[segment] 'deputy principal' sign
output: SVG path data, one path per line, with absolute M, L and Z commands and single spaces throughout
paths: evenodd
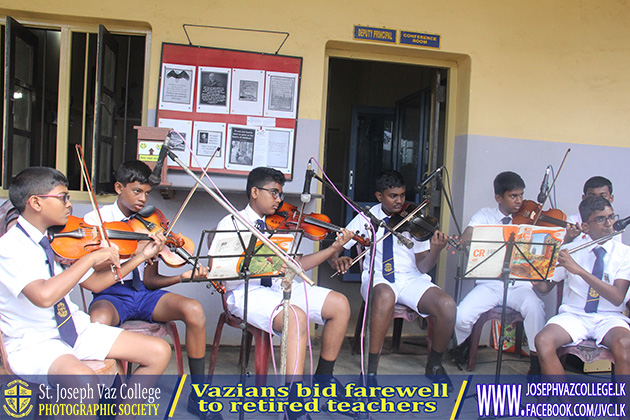
M 376 41 L 391 43 L 396 43 L 397 34 L 397 30 L 394 30 L 374 27 L 358 26 L 355 25 L 354 30 L 354 38 L 356 39 Z
M 397 39 L 398 30 L 365 26 L 354 25 L 354 39 L 359 40 L 365 40 L 389 43 L 396 43 Z M 400 38 L 398 41 L 401 44 L 424 47 L 435 48 L 439 49 L 440 47 L 441 35 L 400 30 Z

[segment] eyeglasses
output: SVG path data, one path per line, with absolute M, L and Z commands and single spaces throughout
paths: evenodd
M 70 201 L 70 194 L 68 193 L 59 193 L 61 194 L 51 195 L 33 195 L 36 197 L 45 197 L 43 198 L 50 197 L 54 197 L 59 199 L 65 204 L 69 203 Z
M 618 214 L 612 214 L 608 217 L 604 216 L 598 216 L 594 218 L 593 218 L 592 222 L 601 225 L 608 221 L 611 223 L 613 223 L 618 220 L 619 216 Z
M 264 190 L 270 193 L 274 199 L 280 198 L 280 200 L 284 200 L 284 193 L 279 191 L 278 189 L 271 189 L 260 187 L 256 187 L 260 190 Z

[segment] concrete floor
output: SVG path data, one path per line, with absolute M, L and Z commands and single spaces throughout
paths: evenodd
M 475 372 L 467 372 L 464 365 L 462 371 L 451 362 L 447 353 L 444 358 L 444 365 L 455 386 L 454 392 L 450 393 L 448 398 L 440 400 L 438 412 L 430 414 L 422 413 L 393 414 L 379 413 L 370 416 L 373 420 L 406 419 L 437 419 L 450 418 L 460 389 L 464 380 L 470 382 L 466 397 L 463 401 L 458 419 L 478 419 L 477 401 L 469 396 L 476 394 L 473 382 L 493 383 L 496 370 L 497 351 L 487 346 L 487 338 L 484 346 L 479 348 Z M 413 384 L 422 386 L 431 384 L 424 376 L 425 364 L 427 359 L 426 350 L 426 332 L 420 328 L 420 323 L 405 323 L 403 335 L 399 353 L 391 353 L 391 335 L 387 338 L 379 365 L 379 385 L 400 385 L 400 381 L 409 381 Z M 355 382 L 360 369 L 360 356 L 351 354 L 352 335 L 348 334 L 335 367 L 335 375 L 342 383 Z M 501 369 L 502 378 L 501 382 L 505 381 L 526 384 L 526 374 L 529 367 L 529 360 L 528 356 L 518 357 L 510 353 L 504 353 Z M 239 375 L 239 348 L 235 346 L 221 346 L 214 375 Z M 352 418 L 345 415 L 321 411 L 311 415 L 313 420 L 346 420 Z M 313 361 L 313 370 L 315 369 L 319 355 L 319 334 L 322 330 L 317 330 L 312 333 Z M 245 418 L 268 419 L 279 420 L 279 415 L 255 413 L 247 414 Z M 185 411 L 178 404 L 177 418 L 195 420 L 197 417 Z M 166 373 L 176 375 L 176 369 L 174 355 Z M 238 414 L 222 411 L 224 420 L 238 418 Z M 254 372 L 254 357 L 252 348 L 251 359 L 246 372 Z M 276 362 L 279 370 L 279 346 L 275 345 Z M 277 385 L 273 376 L 266 379 L 268 385 Z M 212 380 L 215 386 L 226 377 L 220 376 Z M 610 373 L 601 373 L 601 378 L 606 381 L 610 379 Z M 184 351 L 184 371 L 188 373 L 187 359 Z M 310 373 L 309 357 L 307 352 L 306 374 Z M 254 379 L 247 379 L 246 386 L 254 385 Z M 272 376 L 275 370 L 270 366 L 269 372 Z M 212 349 L 208 348 L 207 360 Z M 237 381 L 232 376 L 230 381 Z

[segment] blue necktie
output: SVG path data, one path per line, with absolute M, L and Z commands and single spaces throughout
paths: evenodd
M 389 234 L 383 241 L 383 254 L 382 258 L 383 272 L 383 277 L 387 280 L 392 283 L 395 281 L 394 270 L 393 247 L 393 235 Z M 383 223 L 387 224 L 389 220 L 389 216 L 383 219 Z
M 140 275 L 138 267 L 136 267 L 132 272 L 132 280 L 131 284 L 133 288 L 137 291 L 141 290 L 142 282 L 140 278 Z
M 270 277 L 261 277 L 260 280 L 260 284 L 265 287 L 271 287 L 272 285 L 272 278 Z M 264 231 L 266 229 L 266 225 L 264 221 L 261 219 L 257 219 L 254 224 L 256 228 L 260 231 Z
M 596 254 L 596 259 L 592 270 L 592 274 L 596 277 L 601 280 L 603 276 L 604 268 L 604 257 L 607 251 L 602 247 L 597 247 L 592 250 Z M 599 301 L 599 294 L 593 287 L 589 287 L 589 290 L 586 303 L 584 309 L 586 313 L 592 313 L 597 312 L 598 305 Z
M 506 224 L 506 225 L 511 223 L 512 219 L 508 216 L 506 216 L 501 219 L 502 224 Z
M 141 289 L 142 283 L 140 276 L 139 270 L 136 266 L 132 272 L 132 278 L 131 285 L 134 290 L 138 291 Z M 131 217 L 126 217 L 121 220 L 124 222 L 126 222 L 130 220 L 133 216 L 129 216 Z
M 68 344 L 73 347 L 76 342 L 78 335 L 72 317 L 68 309 L 67 303 L 64 297 L 54 305 L 55 318 L 61 339 Z M 51 247 L 50 242 L 47 236 L 44 236 L 39 244 L 45 251 L 51 277 L 54 277 L 54 253 Z

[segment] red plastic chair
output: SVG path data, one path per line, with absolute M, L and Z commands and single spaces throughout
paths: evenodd
M 248 363 L 253 337 L 255 348 L 255 370 L 257 386 L 264 386 L 266 382 L 266 376 L 268 372 L 271 355 L 269 333 L 253 326 L 249 324 L 247 326 L 247 349 L 244 361 L 239 359 L 239 366 L 242 362 L 246 367 Z M 209 362 L 208 375 L 211 378 L 214 372 L 217 360 L 223 326 L 226 324 L 229 326 L 240 329 L 242 323 L 242 319 L 231 314 L 227 307 L 226 295 L 222 293 L 222 301 L 224 312 L 220 315 L 218 320 L 213 343 L 212 350 Z
M 484 325 L 487 321 L 494 320 L 501 321 L 502 310 L 502 306 L 497 306 L 482 314 L 473 327 L 470 337 L 470 349 L 467 367 L 467 371 L 473 371 L 476 364 L 476 357 L 480 339 Z M 506 308 L 506 325 L 516 323 L 516 333 L 515 354 L 521 355 L 523 331 L 523 316 L 517 311 L 510 308 Z

